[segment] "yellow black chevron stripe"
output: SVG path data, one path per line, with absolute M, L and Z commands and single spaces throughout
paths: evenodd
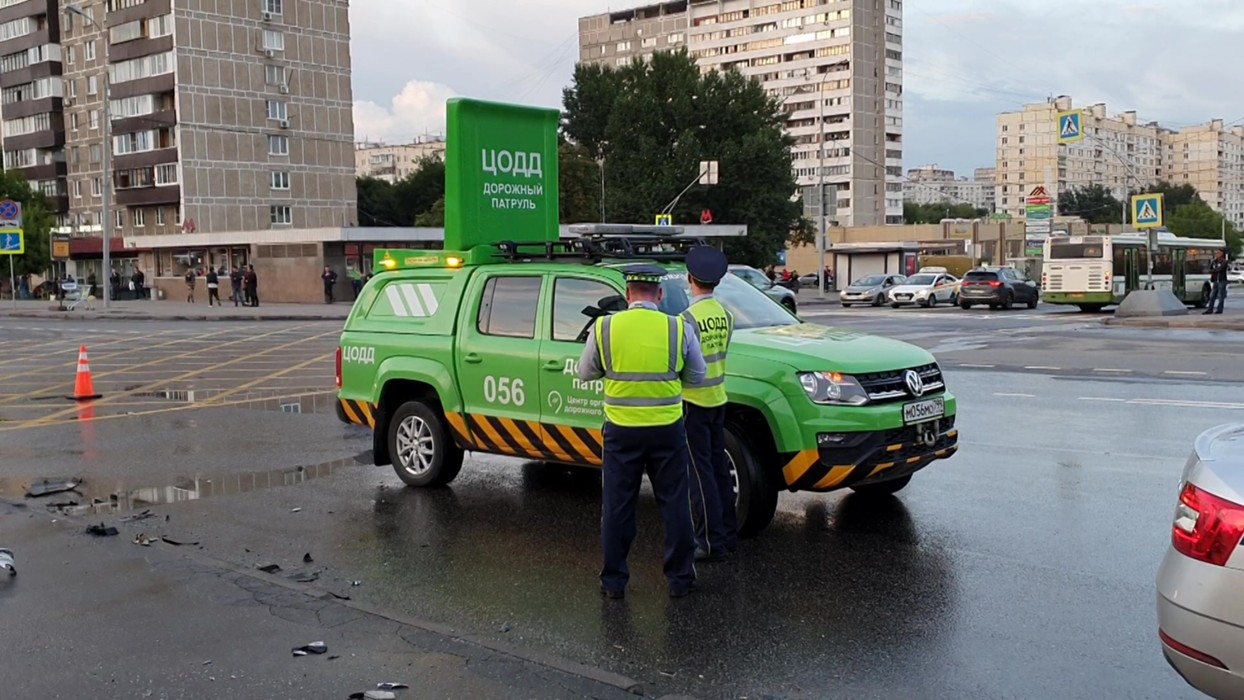
M 839 465 L 825 465 L 821 463 L 819 451 L 814 449 L 801 451 L 795 454 L 783 468 L 783 475 L 788 488 L 795 490 L 822 491 L 847 487 L 873 477 L 900 464 L 911 465 L 930 458 L 945 458 L 959 450 L 956 444 L 943 449 L 905 459 L 875 464 Z M 887 446 L 880 454 L 890 454 L 902 451 L 907 445 L 900 443 Z M 951 439 L 957 438 L 958 430 L 951 430 L 946 435 Z
M 603 437 L 599 430 L 480 414 L 447 413 L 446 418 L 458 446 L 467 449 L 538 460 L 597 466 L 602 463 Z
M 352 423 L 374 429 L 375 425 L 375 417 L 376 411 L 374 406 L 368 402 L 338 398 L 345 415 Z

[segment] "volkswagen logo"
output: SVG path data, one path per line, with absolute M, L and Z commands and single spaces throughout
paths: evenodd
M 922 378 L 916 370 L 907 370 L 904 375 L 904 382 L 911 395 L 915 397 L 920 397 L 924 392 L 924 386 Z

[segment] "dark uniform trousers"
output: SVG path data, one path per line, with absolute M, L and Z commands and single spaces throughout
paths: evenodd
M 682 419 L 670 425 L 653 427 L 623 427 L 608 422 L 604 425 L 602 536 L 604 563 L 600 576 L 603 587 L 611 591 L 623 591 L 629 580 L 628 555 L 637 532 L 636 518 L 638 499 L 643 475 L 647 473 L 664 520 L 665 538 L 664 571 L 672 590 L 685 592 L 695 583 L 694 556 L 694 536 L 688 492 L 686 434 Z
M 737 547 L 736 499 L 734 481 L 730 473 L 725 450 L 724 435 L 726 406 L 707 408 L 685 402 L 686 431 L 693 476 L 690 491 L 694 512 L 699 516 L 695 524 L 697 546 L 712 555 L 734 551 Z

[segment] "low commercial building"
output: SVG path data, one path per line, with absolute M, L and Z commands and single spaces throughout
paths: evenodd
M 368 177 L 395 183 L 403 179 L 415 171 L 423 159 L 429 157 L 444 160 L 446 148 L 445 140 L 439 137 L 425 136 L 407 144 L 356 143 L 355 156 L 356 177 Z

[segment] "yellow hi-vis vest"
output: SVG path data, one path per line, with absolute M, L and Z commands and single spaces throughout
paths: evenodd
M 685 340 L 685 326 L 681 318 L 644 308 L 635 308 L 597 319 L 595 326 L 595 338 L 605 372 L 604 385 L 604 410 L 606 419 L 613 424 L 626 427 L 646 427 L 670 425 L 682 418 L 682 387 L 680 376 L 683 366 L 683 348 Z
M 685 401 L 700 407 L 711 408 L 724 405 L 728 400 L 725 385 L 725 364 L 729 342 L 733 328 L 733 316 L 715 299 L 710 297 L 696 302 L 683 312 L 683 317 L 696 328 L 707 368 L 705 380 L 701 384 L 686 386 L 683 392 Z

